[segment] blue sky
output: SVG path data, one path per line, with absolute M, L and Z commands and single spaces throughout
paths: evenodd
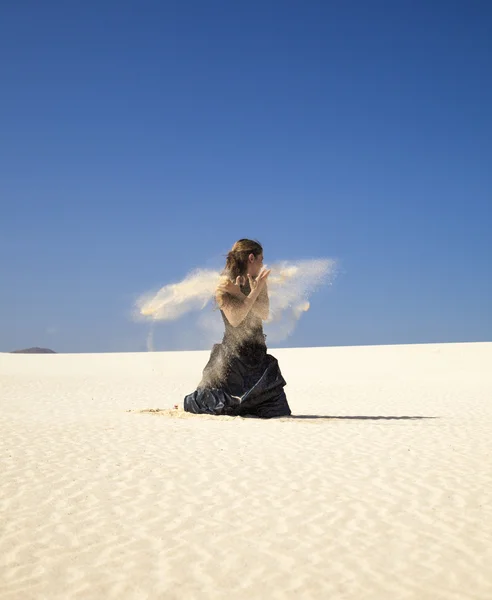
M 18 0 L 0 6 L 0 205 L 0 351 L 37 345 L 68 352 L 144 350 L 147 328 L 130 320 L 132 304 L 138 294 L 182 278 L 194 267 L 220 267 L 225 253 L 236 239 L 250 236 L 263 242 L 266 262 L 336 256 L 342 268 L 336 283 L 312 296 L 312 307 L 283 346 L 312 346 L 492 340 L 492 4 L 487 2 L 273 1 L 34 2 Z M 179 322 L 160 328 L 160 349 L 183 348 Z

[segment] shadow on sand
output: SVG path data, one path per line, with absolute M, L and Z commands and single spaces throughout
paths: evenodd
M 337 416 L 309 414 L 299 414 L 268 419 L 262 419 L 266 421 L 270 420 L 287 422 L 294 421 L 314 421 L 351 420 L 412 420 L 435 419 L 440 417 L 428 416 Z M 169 409 L 158 409 L 130 409 L 126 412 L 141 413 L 148 413 L 158 415 L 169 418 L 182 418 L 191 419 L 195 418 L 225 420 L 243 419 L 256 419 L 261 420 L 258 416 L 254 415 L 233 416 L 189 413 L 177 408 Z
M 318 415 L 291 415 L 290 417 L 286 417 L 286 419 L 310 419 L 308 420 L 319 419 L 332 420 L 336 419 L 341 420 L 406 420 L 431 419 L 435 419 L 440 417 L 416 416 L 340 416 Z

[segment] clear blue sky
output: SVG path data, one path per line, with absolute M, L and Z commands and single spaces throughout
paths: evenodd
M 220 266 L 223 255 L 238 237 L 254 237 L 264 244 L 266 261 L 337 256 L 343 269 L 334 286 L 321 290 L 285 346 L 310 346 L 492 340 L 492 3 L 484 1 L 256 1 L 39 1 L 2 2 L 0 9 L 0 352 L 39 344 L 60 351 L 123 351 L 144 349 L 146 328 L 130 321 L 131 306 L 137 294 L 182 278 L 193 266 Z M 178 347 L 179 322 L 171 326 L 167 348 Z

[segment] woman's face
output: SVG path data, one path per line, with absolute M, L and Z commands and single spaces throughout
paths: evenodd
M 259 255 L 255 258 L 253 254 L 250 254 L 248 262 L 248 274 L 253 277 L 257 277 L 263 266 L 263 254 Z

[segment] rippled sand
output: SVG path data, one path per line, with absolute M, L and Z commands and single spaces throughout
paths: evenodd
M 0 598 L 15 599 L 293 598 L 373 600 L 491 600 L 492 590 L 492 343 L 379 347 L 295 349 L 273 351 L 288 382 L 287 393 L 295 418 L 271 420 L 193 416 L 171 408 L 196 386 L 209 352 L 88 355 L 0 355 Z

